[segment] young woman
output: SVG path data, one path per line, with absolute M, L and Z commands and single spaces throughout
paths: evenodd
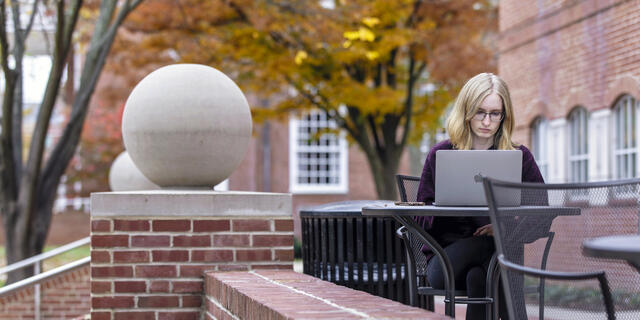
M 447 121 L 447 128 L 450 139 L 437 144 L 431 149 L 425 161 L 418 192 L 417 200 L 430 204 L 434 201 L 435 185 L 436 151 L 441 150 L 521 150 L 523 154 L 522 173 L 522 181 L 544 183 L 543 179 L 531 153 L 526 147 L 513 142 L 510 137 L 514 126 L 514 116 L 508 87 L 502 79 L 492 73 L 481 73 L 468 80 L 459 93 L 452 111 Z M 469 297 L 485 297 L 486 274 L 491 257 L 495 250 L 489 217 L 416 217 L 417 221 L 425 228 L 444 249 L 453 264 L 455 281 L 457 289 L 466 289 Z M 433 288 L 444 288 L 444 278 L 442 268 L 438 260 L 430 258 L 427 267 L 428 281 Z M 467 308 L 466 319 L 485 319 L 485 305 L 476 305 L 470 304 Z M 506 312 L 500 310 L 501 318 L 506 319 Z

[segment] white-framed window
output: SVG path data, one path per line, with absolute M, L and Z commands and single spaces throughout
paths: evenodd
M 533 122 L 531 126 L 531 149 L 535 160 L 543 177 L 547 182 L 548 178 L 548 171 L 549 165 L 548 150 L 547 139 L 548 127 L 548 123 L 546 119 L 542 117 L 537 117 Z
M 568 160 L 569 167 L 568 174 L 568 182 L 587 182 L 589 178 L 588 173 L 589 169 L 588 164 L 589 153 L 588 146 L 588 114 L 585 108 L 578 106 L 569 113 L 568 120 L 568 145 L 569 149 Z
M 320 111 L 311 111 L 298 118 L 291 116 L 290 123 L 289 145 L 290 163 L 289 169 L 290 183 L 290 192 L 295 193 L 348 193 L 347 156 L 347 142 L 343 135 L 330 132 L 337 129 L 335 122 L 328 119 L 325 113 Z
M 632 178 L 638 176 L 638 127 L 638 123 L 637 119 L 638 113 L 638 102 L 631 95 L 624 95 L 618 99 L 613 109 L 613 116 L 615 137 L 614 150 L 614 179 L 621 179 Z

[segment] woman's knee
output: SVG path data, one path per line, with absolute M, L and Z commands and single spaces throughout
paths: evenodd
M 481 267 L 473 267 L 468 271 L 466 279 L 468 289 L 475 288 L 479 290 L 484 290 L 486 283 L 486 271 Z
M 427 271 L 427 282 L 428 280 L 430 286 L 436 289 L 443 289 L 444 287 L 444 275 L 440 266 L 429 265 Z

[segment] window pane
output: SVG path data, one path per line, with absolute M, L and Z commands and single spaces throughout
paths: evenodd
M 568 124 L 569 128 L 568 132 L 569 154 L 568 158 L 569 162 L 568 181 L 573 182 L 585 182 L 589 179 L 587 178 L 588 166 L 588 124 L 586 108 L 578 106 L 571 111 L 568 118 Z
M 637 101 L 632 97 L 627 95 L 619 99 L 614 107 L 614 111 L 616 128 L 615 148 L 616 160 L 616 170 L 615 177 L 620 178 L 631 178 L 637 175 L 637 151 L 636 149 L 638 145 L 637 140 Z
M 628 178 L 632 178 L 637 176 L 636 171 L 636 155 L 635 153 L 631 153 L 629 159 L 630 165 L 629 163 L 630 169 Z
M 544 118 L 538 117 L 533 123 L 531 127 L 531 145 L 532 153 L 537 164 L 544 179 L 547 180 L 547 165 L 548 161 L 547 156 L 546 132 L 547 128 L 547 123 Z
M 298 128 L 293 128 L 298 136 L 295 140 L 295 144 L 297 159 L 297 164 L 293 169 L 292 175 L 299 186 L 338 186 L 341 180 L 339 176 L 342 172 L 340 159 L 342 158 L 341 154 L 344 150 L 340 147 L 339 138 L 336 134 L 328 133 L 324 133 L 328 128 L 336 128 L 337 126 L 333 121 L 328 120 L 324 112 L 315 111 L 311 111 L 296 122 Z M 324 134 L 318 135 L 319 131 Z

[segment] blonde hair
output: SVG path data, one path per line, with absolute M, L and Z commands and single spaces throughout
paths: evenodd
M 472 138 L 470 121 L 477 111 L 479 107 L 486 97 L 492 93 L 498 94 L 502 101 L 504 116 L 497 131 L 494 136 L 493 144 L 497 149 L 506 150 L 512 150 L 518 145 L 511 141 L 511 136 L 514 125 L 513 111 L 509 91 L 505 82 L 499 77 L 491 73 L 481 73 L 468 80 L 461 90 L 456 100 L 452 111 L 447 120 L 447 130 L 450 137 L 450 141 L 457 150 L 470 150 L 472 146 Z

